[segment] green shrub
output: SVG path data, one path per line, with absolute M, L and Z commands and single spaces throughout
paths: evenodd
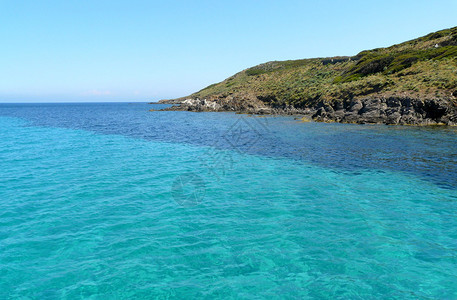
M 249 76 L 254 76 L 262 74 L 269 72 L 268 71 L 260 69 L 255 68 L 251 68 L 251 69 L 246 70 L 246 74 Z

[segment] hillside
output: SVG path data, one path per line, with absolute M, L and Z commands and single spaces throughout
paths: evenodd
M 352 57 L 340 57 L 268 62 L 242 71 L 219 83 L 211 85 L 189 96 L 178 99 L 161 101 L 163 103 L 182 103 L 171 110 L 212 111 L 235 111 L 251 113 L 283 113 L 307 115 L 318 121 L 352 122 L 359 123 L 413 124 L 457 124 L 457 27 L 453 28 L 432 33 L 420 38 L 386 48 L 363 51 Z

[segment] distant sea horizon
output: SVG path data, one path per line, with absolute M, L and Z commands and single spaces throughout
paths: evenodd
M 154 100 L 146 101 L 148 100 L 129 101 L 125 100 L 113 101 L 114 100 L 106 101 L 76 101 L 70 100 L 68 101 L 0 101 L 0 104 L 69 104 L 69 103 L 77 104 L 79 103 L 84 104 L 111 103 L 149 103 L 158 101 L 160 100 Z

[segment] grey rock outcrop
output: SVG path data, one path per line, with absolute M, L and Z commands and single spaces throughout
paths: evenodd
M 345 103 L 342 109 L 335 110 L 332 106 L 328 105 L 321 108 L 312 116 L 314 120 L 327 122 L 330 121 L 348 123 L 366 123 L 412 125 L 457 125 L 457 106 L 453 105 L 450 99 L 441 99 L 435 98 L 422 100 L 405 97 L 392 96 L 385 98 L 367 98 L 355 100 Z
M 279 107 L 271 107 L 259 100 L 251 101 L 244 99 L 229 98 L 206 100 L 208 99 L 189 99 L 181 100 L 172 104 L 179 104 L 163 110 L 177 111 L 186 111 L 205 112 L 212 111 L 216 112 L 225 111 L 231 111 L 243 113 L 260 114 L 299 115 L 311 117 L 314 121 L 368 124 L 413 125 L 457 125 L 457 105 L 452 98 L 446 99 L 433 98 L 425 99 L 417 99 L 407 96 L 392 96 L 388 97 L 369 97 L 357 99 L 353 99 L 349 101 L 339 101 L 331 104 L 322 102 L 310 107 L 304 108 L 297 108 L 293 106 Z

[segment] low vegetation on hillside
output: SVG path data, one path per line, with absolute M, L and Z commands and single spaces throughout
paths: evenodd
M 371 95 L 378 97 L 393 95 L 407 95 L 413 98 L 442 97 L 453 98 L 457 97 L 457 27 L 440 31 L 420 38 L 386 48 L 364 51 L 353 57 L 345 57 L 323 58 L 270 62 L 247 69 L 219 83 L 211 85 L 204 89 L 185 98 L 214 99 L 222 99 L 230 96 L 242 99 L 258 99 L 273 107 L 282 107 L 291 106 L 299 108 L 309 107 L 321 102 L 332 103 L 339 101 L 344 101 Z

